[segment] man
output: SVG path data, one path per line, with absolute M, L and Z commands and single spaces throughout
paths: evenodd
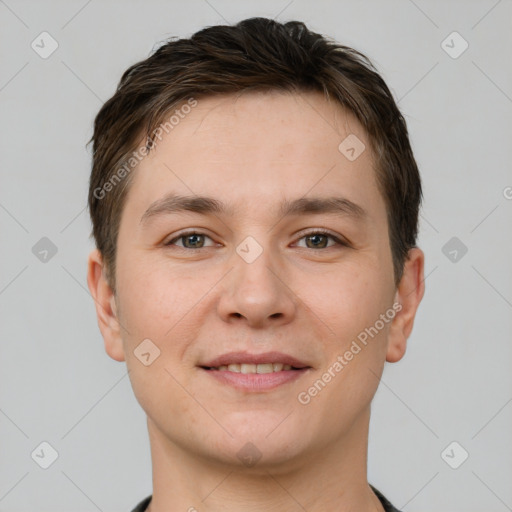
M 401 360 L 423 292 L 424 253 L 415 245 L 422 186 L 404 120 L 384 82 L 364 55 L 312 33 L 300 22 L 281 23 L 254 17 L 232 26 L 209 27 L 186 39 L 171 41 L 125 72 L 116 92 L 96 116 L 89 204 L 97 249 L 89 255 L 88 279 L 107 353 L 116 361 L 126 361 L 135 396 L 146 413 L 153 466 L 153 493 L 134 510 L 151 512 L 258 510 L 359 511 L 396 511 L 389 501 L 368 483 L 366 463 L 371 402 L 386 362 Z

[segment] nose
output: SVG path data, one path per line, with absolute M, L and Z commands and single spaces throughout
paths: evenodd
M 249 263 L 237 254 L 233 255 L 233 269 L 222 282 L 222 290 L 218 305 L 218 312 L 224 321 L 231 323 L 236 322 L 244 322 L 249 326 L 255 328 L 274 327 L 287 324 L 292 321 L 296 313 L 298 298 L 293 291 L 287 272 L 275 262 L 267 249 L 256 260 Z

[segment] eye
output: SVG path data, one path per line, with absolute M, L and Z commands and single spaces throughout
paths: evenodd
M 348 244 L 330 232 L 325 230 L 318 229 L 302 236 L 299 240 L 305 240 L 305 248 L 312 249 L 323 249 L 338 245 L 339 246 L 348 246 Z M 199 249 L 212 246 L 215 244 L 206 245 L 206 240 L 214 241 L 210 237 L 203 233 L 192 231 L 182 233 L 164 244 L 166 246 L 176 246 L 185 249 Z M 335 243 L 329 244 L 329 239 Z
M 301 237 L 300 240 L 306 240 L 306 248 L 313 249 L 322 249 L 330 247 L 334 245 L 345 246 L 349 245 L 328 231 L 322 230 L 317 230 L 306 234 Z M 334 240 L 334 244 L 328 245 L 328 239 Z
M 193 231 L 183 233 L 171 240 L 165 243 L 166 246 L 176 245 L 179 247 L 187 249 L 198 249 L 206 247 L 205 243 L 205 239 L 212 239 L 205 234 Z M 177 241 L 181 241 L 183 245 L 176 244 Z

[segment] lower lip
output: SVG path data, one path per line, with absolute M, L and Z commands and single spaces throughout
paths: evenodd
M 307 372 L 309 368 L 302 368 L 304 369 L 291 370 L 259 374 L 255 373 L 245 374 L 228 371 L 210 370 L 202 369 L 208 374 L 219 381 L 241 390 L 257 392 L 264 391 L 276 388 L 281 385 L 294 381 L 299 378 Z

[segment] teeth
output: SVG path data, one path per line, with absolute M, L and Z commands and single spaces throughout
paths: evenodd
M 273 367 L 272 363 L 268 363 L 264 364 L 258 364 L 256 367 L 256 371 L 258 374 L 267 373 L 272 373 L 273 371 Z
M 249 374 L 253 374 L 257 373 L 260 374 L 291 370 L 292 369 L 291 365 L 284 364 L 280 363 L 273 363 L 251 364 L 241 363 L 243 364 L 235 364 L 223 365 L 214 369 L 221 371 L 229 371 L 237 373 Z
M 256 371 L 257 365 L 253 364 L 242 364 L 241 363 L 240 368 L 241 373 L 245 374 L 252 373 L 256 373 Z

